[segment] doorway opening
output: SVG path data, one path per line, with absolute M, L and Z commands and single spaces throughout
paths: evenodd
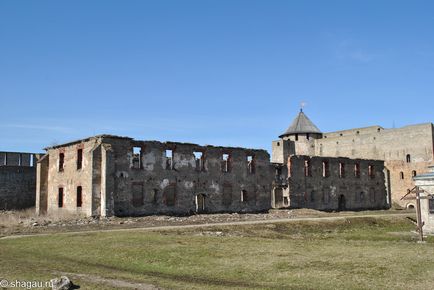
M 338 204 L 338 210 L 341 211 L 345 210 L 346 208 L 346 202 L 345 197 L 342 193 L 339 197 Z
M 199 213 L 204 213 L 206 209 L 205 204 L 205 198 L 206 198 L 204 194 L 200 194 L 196 195 L 196 212 Z

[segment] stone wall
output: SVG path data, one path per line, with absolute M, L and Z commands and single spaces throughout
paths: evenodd
M 273 199 L 275 207 L 309 208 L 323 210 L 355 210 L 378 209 L 388 208 L 386 187 L 384 181 L 384 161 L 343 158 L 315 157 L 297 155 L 289 157 L 287 167 L 289 170 L 280 172 L 283 176 L 279 180 L 285 180 L 285 173 L 288 176 L 287 181 L 280 189 L 274 190 L 275 195 Z
M 256 212 L 270 209 L 270 198 L 271 186 L 274 175 L 274 170 L 269 160 L 269 155 L 266 151 L 240 148 L 209 146 L 182 143 L 149 141 L 138 141 L 127 138 L 111 136 L 99 136 L 48 149 L 47 200 L 47 212 L 56 214 L 64 212 L 87 215 L 117 215 L 176 214 L 187 214 L 195 212 Z M 83 149 L 83 159 L 82 168 L 77 169 L 78 149 Z M 82 197 L 82 207 L 77 206 L 77 187 L 81 187 Z M 59 207 L 59 188 L 63 188 L 63 202 Z M 59 170 L 59 154 L 63 154 L 63 169 Z M 38 198 L 43 200 L 43 189 Z M 42 184 L 44 179 L 41 173 Z
M 400 198 L 410 189 L 414 186 L 412 175 L 426 172 L 427 165 L 433 165 L 433 127 L 431 123 L 414 125 L 393 129 L 384 129 L 379 126 L 333 132 L 324 134 L 322 139 L 315 140 L 315 155 L 322 156 L 359 158 L 385 160 L 385 166 L 390 172 L 391 197 L 394 202 L 402 206 L 406 207 L 409 201 L 401 201 Z
M 11 152 L 0 152 L 0 166 L 25 166 L 36 167 L 36 163 L 38 155 L 38 154 L 33 153 Z
M 44 164 L 38 169 L 38 182 L 40 185 L 40 192 L 37 193 L 37 199 L 41 200 L 40 211 L 52 214 L 80 214 L 89 216 L 97 213 L 93 206 L 93 193 L 94 151 L 101 150 L 101 140 L 97 138 L 90 138 L 81 142 L 76 142 L 53 148 L 49 148 L 46 155 L 43 159 Z M 81 152 L 81 161 L 79 161 L 79 149 Z M 79 191 L 81 191 L 81 205 L 80 203 Z M 99 197 L 100 192 L 96 193 Z
M 35 167 L 37 155 L 32 153 L 8 152 L 0 152 L 0 210 L 24 209 L 36 206 L 35 205 L 36 179 L 36 167 Z

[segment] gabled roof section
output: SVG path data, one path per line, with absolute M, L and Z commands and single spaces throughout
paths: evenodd
M 291 135 L 295 134 L 306 133 L 311 133 L 322 134 L 322 133 L 314 123 L 304 114 L 302 110 L 300 110 L 300 112 L 286 131 L 281 135 L 278 137 L 280 138 Z
M 69 146 L 83 142 L 86 142 L 92 139 L 103 138 L 119 139 L 123 139 L 132 140 L 132 138 L 128 137 L 120 136 L 105 134 L 99 134 L 101 135 L 97 135 L 86 138 L 73 141 L 61 144 L 55 145 L 48 147 L 44 148 L 44 150 L 53 149 Z

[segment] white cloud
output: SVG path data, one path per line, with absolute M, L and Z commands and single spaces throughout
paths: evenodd
M 347 60 L 359 62 L 363 63 L 367 63 L 372 61 L 375 59 L 375 55 L 366 51 L 366 50 L 356 46 L 353 41 L 346 39 L 348 40 L 343 40 L 341 41 L 335 46 L 334 51 L 336 58 L 340 59 L 341 60 Z

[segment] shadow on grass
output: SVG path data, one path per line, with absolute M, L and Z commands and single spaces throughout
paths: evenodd
M 258 288 L 263 288 L 266 286 L 260 284 L 246 281 L 212 278 L 200 276 L 183 274 L 174 274 L 164 273 L 159 271 L 130 269 L 124 269 L 120 267 L 87 261 L 79 261 L 71 258 L 65 257 L 57 257 L 67 263 L 82 265 L 104 271 L 105 274 L 109 271 L 114 274 L 117 272 L 128 274 L 134 274 L 143 275 L 151 277 L 155 277 L 163 279 L 169 280 L 177 282 L 183 282 L 195 284 L 200 284 L 217 286 L 230 287 Z M 145 281 L 139 281 L 128 281 L 131 282 L 139 283 Z M 116 277 L 105 277 L 108 278 L 118 278 Z

